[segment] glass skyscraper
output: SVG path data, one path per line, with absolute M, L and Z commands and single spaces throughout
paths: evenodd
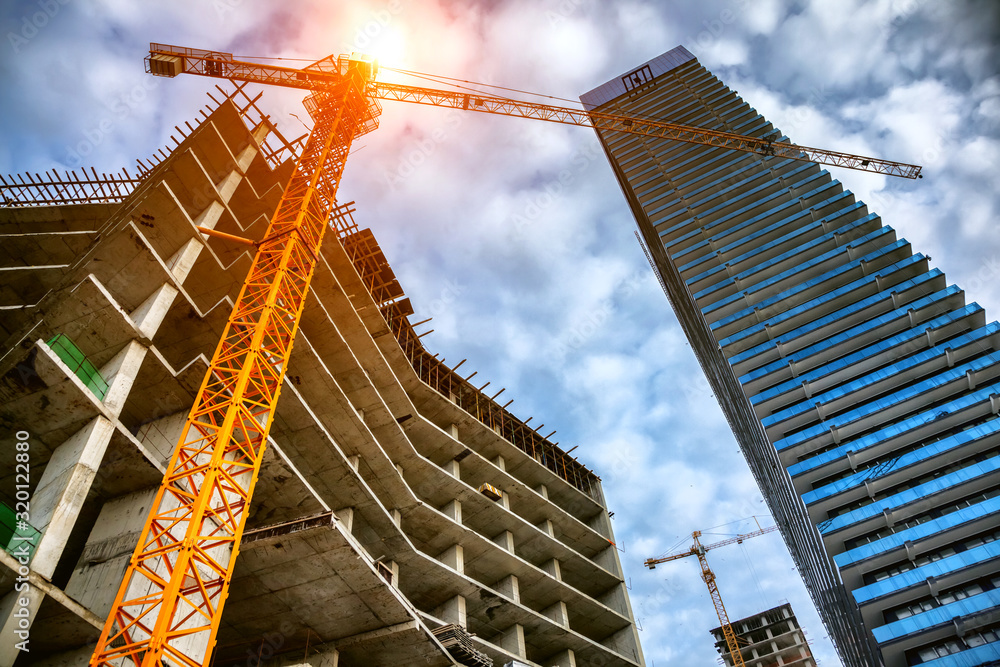
M 598 134 L 677 314 L 845 665 L 979 665 L 1000 659 L 1000 410 L 1000 327 L 941 273 L 819 164 L 611 132 Z M 785 141 L 781 133 L 680 46 L 581 96 L 586 107 Z

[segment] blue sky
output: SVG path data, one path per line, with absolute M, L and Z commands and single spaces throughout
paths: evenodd
M 385 0 L 336 2 L 228 0 L 139 3 L 122 0 L 42 0 L 2 4 L 0 174 L 89 166 L 114 171 L 166 144 L 174 126 L 195 118 L 214 82 L 201 78 L 155 79 L 143 73 L 142 58 L 150 41 L 229 51 L 239 55 L 313 58 L 353 50 L 379 51 L 385 65 L 574 98 L 680 43 L 797 143 L 923 164 L 925 179 L 916 182 L 830 169 L 872 209 L 994 315 L 1000 303 L 997 171 L 1000 161 L 1000 85 L 996 3 L 917 0 L 810 2 L 715 0 L 672 2 L 572 0 Z M 716 657 L 708 630 L 718 624 L 695 562 L 680 561 L 648 572 L 642 560 L 688 544 L 692 529 L 736 532 L 753 528 L 743 517 L 768 514 L 731 434 L 633 235 L 634 223 L 591 130 L 387 102 L 380 130 L 359 140 L 347 168 L 340 199 L 357 201 L 356 221 L 373 228 L 420 318 L 433 317 L 425 345 L 507 392 L 516 415 L 544 423 L 558 441 L 603 477 L 648 664 L 711 664 Z M 800 617 L 822 666 L 840 664 L 778 537 L 772 534 L 710 553 L 730 615 L 735 619 L 789 600 Z M 287 135 L 302 132 L 300 93 L 269 90 L 263 103 Z

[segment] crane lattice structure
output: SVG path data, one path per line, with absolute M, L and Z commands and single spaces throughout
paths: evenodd
M 919 177 L 921 167 L 647 119 L 531 103 L 476 93 L 461 93 L 376 82 L 377 64 L 361 56 L 328 57 L 300 69 L 237 60 L 229 53 L 151 44 L 146 70 L 155 75 L 172 77 L 184 73 L 309 90 L 304 103 L 315 123 L 262 241 L 247 241 L 257 247 L 257 253 L 168 466 L 92 658 L 91 665 L 202 666 L 210 660 L 270 426 L 317 258 L 353 139 L 376 128 L 382 100 L 396 100 L 527 118 L 683 141 L 759 154 L 825 163 L 909 178 Z
M 743 659 L 736 635 L 729 620 L 717 583 L 715 574 L 709 566 L 706 555 L 709 550 L 735 543 L 741 543 L 747 539 L 775 531 L 776 525 L 739 535 L 708 545 L 702 545 L 699 539 L 701 531 L 692 532 L 693 543 L 689 549 L 685 551 L 658 558 L 651 558 L 644 561 L 644 565 L 650 569 L 654 569 L 659 564 L 692 556 L 697 556 L 701 569 L 701 575 L 709 590 L 734 667 L 744 667 L 745 663 Z

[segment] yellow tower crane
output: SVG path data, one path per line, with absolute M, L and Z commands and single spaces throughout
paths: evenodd
M 689 550 L 657 558 L 651 558 L 644 561 L 644 565 L 650 569 L 654 569 L 659 564 L 691 556 L 697 556 L 701 568 L 702 578 L 706 584 L 713 602 L 734 667 L 744 667 L 745 663 L 740 650 L 735 633 L 732 628 L 716 580 L 716 576 L 709 566 L 706 555 L 709 550 L 735 543 L 741 543 L 747 539 L 775 531 L 776 525 L 739 535 L 708 545 L 702 545 L 699 539 L 701 531 L 692 532 L 693 542 Z
M 315 123 L 263 239 L 249 242 L 258 249 L 164 476 L 92 658 L 91 665 L 202 666 L 210 660 L 274 411 L 320 247 L 353 139 L 376 128 L 381 110 L 378 100 L 395 100 L 535 119 L 676 140 L 912 178 L 921 176 L 917 166 L 658 121 L 533 103 L 477 93 L 454 92 L 377 82 L 378 64 L 360 56 L 330 56 L 301 69 L 238 60 L 231 54 L 151 43 L 146 70 L 154 75 L 172 77 L 183 73 L 309 90 L 305 105 Z

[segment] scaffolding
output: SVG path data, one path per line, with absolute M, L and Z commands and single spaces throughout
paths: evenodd
M 134 175 L 125 168 L 116 173 L 99 173 L 94 168 L 61 172 L 53 169 L 40 174 L 26 172 L 22 174 L 0 175 L 0 206 L 8 208 L 59 205 L 104 203 L 121 203 L 212 113 L 225 102 L 231 102 L 249 129 L 253 130 L 265 123 L 270 131 L 261 146 L 262 155 L 273 170 L 286 161 L 299 156 L 307 134 L 290 141 L 282 135 L 270 117 L 256 105 L 263 93 L 251 98 L 245 90 L 247 83 L 237 85 L 231 93 L 216 85 L 222 97 L 218 99 L 209 92 L 210 103 L 200 110 L 201 118 L 195 125 L 185 121 L 185 128 L 174 126 L 177 135 L 171 134 L 170 139 L 175 145 L 159 149 L 148 159 L 137 159 Z
M 359 229 L 353 218 L 352 202 L 334 209 L 333 222 L 338 238 L 413 369 L 422 381 L 564 480 L 590 497 L 600 501 L 599 477 L 545 437 L 516 417 L 470 382 L 425 349 L 408 317 L 414 313 L 370 229 Z

